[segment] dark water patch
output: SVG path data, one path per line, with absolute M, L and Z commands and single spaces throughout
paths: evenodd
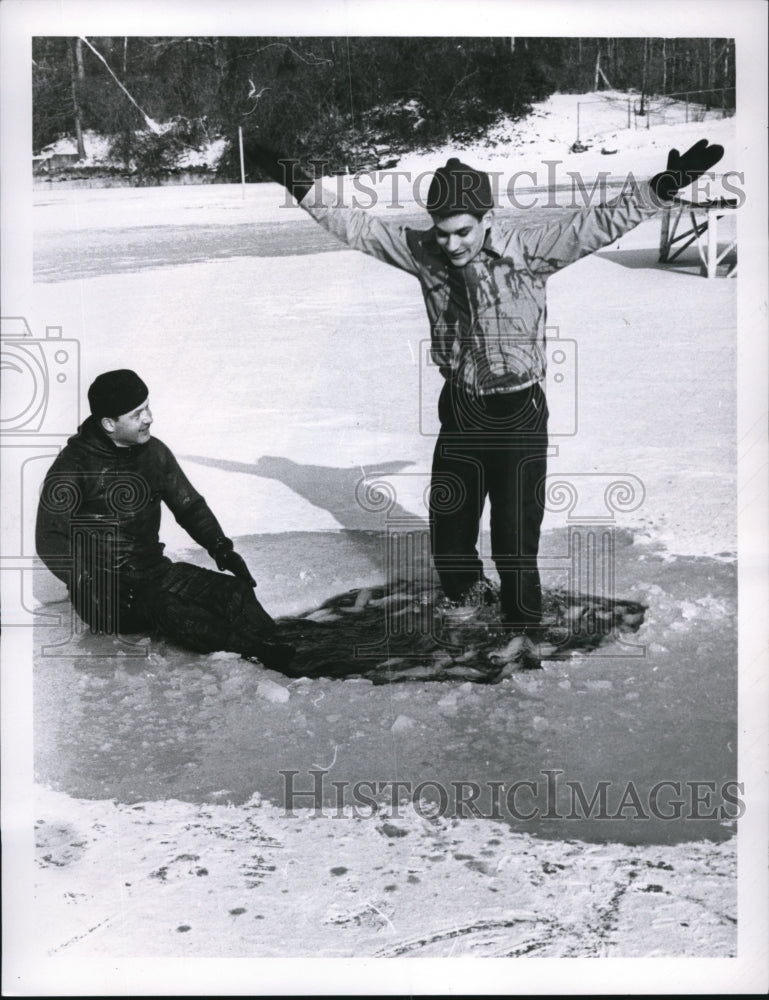
M 66 643 L 64 615 L 59 654 L 40 655 L 41 642 L 56 645 L 51 628 L 38 630 L 34 675 L 35 768 L 38 779 L 77 797 L 135 802 L 176 798 L 189 801 L 242 802 L 256 792 L 282 807 L 313 808 L 335 818 L 341 803 L 367 816 L 372 798 L 377 818 L 397 826 L 400 795 L 421 797 L 425 810 L 444 808 L 447 815 L 493 817 L 518 830 L 546 838 L 644 843 L 726 839 L 732 835 L 737 812 L 736 617 L 736 569 L 733 562 L 712 558 L 670 557 L 659 547 L 639 544 L 628 533 L 617 547 L 615 593 L 628 594 L 646 609 L 639 630 L 610 637 L 596 647 L 544 661 L 542 670 L 517 672 L 496 683 L 475 683 L 462 678 L 376 685 L 364 677 L 291 679 L 234 656 L 198 656 L 156 642 L 137 656 L 106 638 L 84 636 Z M 339 593 L 344 579 L 365 587 L 364 577 L 380 573 L 371 563 L 379 539 L 366 535 L 367 548 L 358 550 L 345 532 L 321 532 L 257 538 L 264 580 L 275 574 L 326 581 L 327 593 Z M 560 552 L 564 538 L 556 531 L 543 537 L 543 554 Z M 347 559 L 343 578 L 334 578 L 341 557 Z

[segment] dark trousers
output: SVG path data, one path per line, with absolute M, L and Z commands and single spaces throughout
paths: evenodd
M 114 586 L 82 587 L 73 596 L 74 607 L 93 631 L 129 633 L 149 632 L 163 636 L 193 651 L 205 653 L 223 650 L 258 656 L 264 641 L 272 638 L 276 629 L 274 622 L 257 600 L 253 590 L 245 581 L 230 575 L 181 562 L 169 562 L 167 568 L 155 577 L 144 579 L 113 579 Z M 113 609 L 117 608 L 117 622 Z
M 487 495 L 490 503 L 491 554 L 501 582 L 501 611 L 506 621 L 521 628 L 538 624 L 542 613 L 542 595 L 537 560 L 543 511 L 548 438 L 547 431 L 548 410 L 543 390 L 539 384 L 524 390 L 477 398 L 447 381 L 438 400 L 441 428 L 434 452 L 430 501 L 432 555 L 444 591 L 451 600 L 461 599 L 464 593 L 482 578 L 483 568 L 477 549 L 479 526 Z

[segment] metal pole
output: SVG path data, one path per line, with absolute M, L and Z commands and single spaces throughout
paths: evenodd
M 242 126 L 238 126 L 239 140 L 239 152 L 241 176 L 242 197 L 244 200 L 246 195 L 245 186 L 244 152 L 243 147 L 243 139 Z

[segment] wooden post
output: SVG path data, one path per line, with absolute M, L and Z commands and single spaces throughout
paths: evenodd
M 662 211 L 659 253 L 659 262 L 663 263 L 667 262 L 670 248 L 669 236 L 671 217 L 671 209 L 666 209 Z
M 707 212 L 707 275 L 708 279 L 716 277 L 717 271 L 717 245 L 718 213 L 714 210 L 710 208 Z

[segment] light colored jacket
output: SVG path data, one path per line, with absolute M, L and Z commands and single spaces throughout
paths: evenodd
M 302 208 L 326 230 L 350 246 L 419 278 L 431 328 L 431 356 L 445 378 L 457 381 L 471 392 L 480 395 L 520 390 L 545 378 L 546 279 L 553 273 L 608 244 L 659 212 L 646 184 L 608 203 L 565 214 L 545 223 L 529 225 L 491 215 L 482 251 L 461 270 L 466 299 L 461 310 L 450 304 L 449 263 L 434 237 L 432 228 L 419 230 L 381 218 L 362 208 L 334 207 L 335 195 L 316 186 L 300 202 Z

